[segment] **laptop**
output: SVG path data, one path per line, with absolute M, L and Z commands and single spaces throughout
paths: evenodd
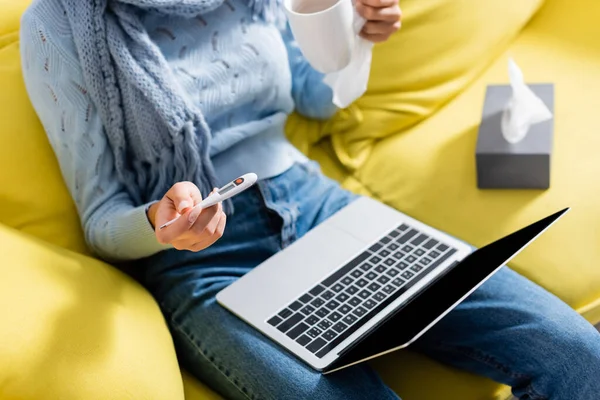
M 277 343 L 283 348 L 316 370 L 329 373 L 406 347 L 415 341 L 511 259 L 567 212 L 567 208 L 477 250 L 467 244 L 372 199 L 360 198 L 330 217 L 293 244 L 269 259 L 217 294 L 218 303 Z

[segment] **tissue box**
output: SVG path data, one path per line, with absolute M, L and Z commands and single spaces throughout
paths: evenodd
M 551 160 L 554 119 L 537 124 L 532 125 L 526 137 L 518 143 L 514 144 L 509 143 L 504 139 L 501 129 L 501 122 L 504 108 L 513 94 L 510 85 L 490 85 L 487 89 L 483 111 L 482 121 L 479 128 L 476 152 L 477 178 L 478 187 L 484 189 L 547 189 L 550 185 Z M 544 102 L 554 115 L 554 84 L 535 84 L 529 86 Z

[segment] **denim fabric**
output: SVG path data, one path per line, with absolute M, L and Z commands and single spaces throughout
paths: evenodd
M 285 173 L 264 181 L 234 199 L 236 214 L 229 218 L 224 237 L 213 246 L 199 253 L 167 251 L 137 262 L 145 284 L 157 299 L 170 325 L 181 365 L 228 399 L 328 399 L 399 399 L 366 363 L 328 375 L 318 373 L 218 305 L 215 300 L 216 293 L 289 244 L 357 197 L 322 175 L 315 163 L 297 164 Z M 505 267 L 422 337 L 412 348 L 442 362 L 512 386 L 514 394 L 521 399 L 592 400 L 600 398 L 600 335 L 593 327 L 559 299 L 510 269 Z

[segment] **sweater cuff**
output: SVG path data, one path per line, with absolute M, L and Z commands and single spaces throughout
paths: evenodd
M 113 240 L 116 248 L 128 249 L 127 259 L 138 259 L 145 258 L 164 250 L 173 249 L 172 245 L 159 243 L 156 238 L 154 229 L 148 219 L 147 214 L 147 210 L 152 203 L 150 203 L 131 209 L 119 216 L 118 221 L 116 221 L 113 232 Z

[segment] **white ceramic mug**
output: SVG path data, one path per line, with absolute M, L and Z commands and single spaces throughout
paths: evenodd
M 292 32 L 307 61 L 317 70 L 323 73 L 330 73 L 339 71 L 348 66 L 351 60 L 356 38 L 356 21 L 353 0 L 284 0 L 284 6 Z

